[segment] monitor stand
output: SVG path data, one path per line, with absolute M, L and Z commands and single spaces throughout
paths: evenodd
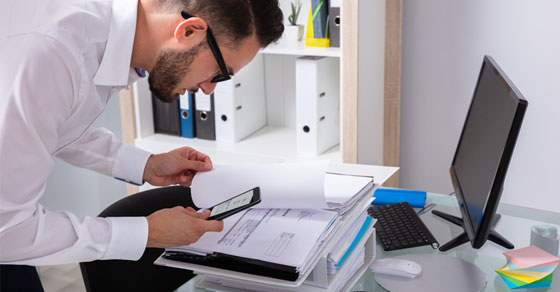
M 463 233 L 453 239 L 440 247 L 439 250 L 443 252 L 449 250 L 470 241 L 465 230 Z M 488 239 L 493 242 L 508 249 L 513 249 L 514 245 L 498 233 L 492 228 L 489 234 Z M 451 215 L 437 210 L 433 210 L 432 213 L 437 216 L 443 219 L 461 227 L 464 229 L 464 225 L 462 219 L 456 216 Z M 496 214 L 493 220 L 492 227 L 496 225 L 500 218 L 500 214 Z

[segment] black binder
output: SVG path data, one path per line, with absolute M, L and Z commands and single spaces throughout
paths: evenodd
M 330 47 L 340 47 L 340 7 L 329 7 L 329 31 L 330 43 Z
M 152 93 L 153 120 L 154 122 L 154 132 L 174 135 L 181 136 L 181 128 L 179 100 L 176 100 L 170 103 L 163 102 L 154 95 Z
M 214 94 L 209 95 L 205 95 L 202 93 L 195 93 L 194 96 L 195 102 L 194 102 L 196 110 L 195 113 L 195 121 L 196 137 L 201 139 L 212 140 L 216 140 L 215 121 L 215 115 Z
M 162 258 L 178 261 L 201 265 L 218 268 L 250 274 L 269 277 L 289 281 L 296 281 L 300 275 L 295 267 L 253 259 L 229 255 L 221 253 L 214 253 L 205 256 L 173 251 L 165 251 Z

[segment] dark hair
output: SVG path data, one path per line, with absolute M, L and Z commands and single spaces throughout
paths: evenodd
M 277 0 L 159 0 L 159 4 L 167 10 L 176 11 L 178 15 L 182 10 L 202 18 L 207 22 L 218 42 L 222 43 L 231 48 L 237 48 L 241 41 L 254 34 L 260 44 L 263 48 L 276 41 L 280 38 L 284 30 L 283 21 L 283 15 Z

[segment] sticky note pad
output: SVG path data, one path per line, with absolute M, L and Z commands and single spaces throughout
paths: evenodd
M 520 268 L 536 267 L 547 266 L 554 266 L 560 264 L 560 258 L 559 258 L 544 251 L 535 246 L 531 246 L 507 252 L 504 252 L 504 254 L 508 260 L 512 261 L 514 264 Z
M 530 246 L 502 253 L 506 256 L 507 261 L 506 265 L 496 271 L 510 289 L 527 288 L 543 288 L 550 287 L 554 271 L 560 262 L 560 258 L 550 254 L 534 246 Z
M 413 190 L 395 189 L 380 188 L 375 191 L 373 195 L 375 199 L 372 204 L 377 205 L 381 205 L 390 204 L 394 203 L 407 202 L 413 207 L 419 208 L 423 208 L 425 204 L 426 196 L 426 192 Z

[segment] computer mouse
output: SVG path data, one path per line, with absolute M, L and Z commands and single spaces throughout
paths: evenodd
M 384 258 L 382 259 L 378 259 L 374 261 L 371 267 L 372 271 L 375 273 L 390 275 L 409 278 L 415 278 L 421 274 L 422 270 L 421 266 L 417 263 L 410 260 L 398 258 Z

